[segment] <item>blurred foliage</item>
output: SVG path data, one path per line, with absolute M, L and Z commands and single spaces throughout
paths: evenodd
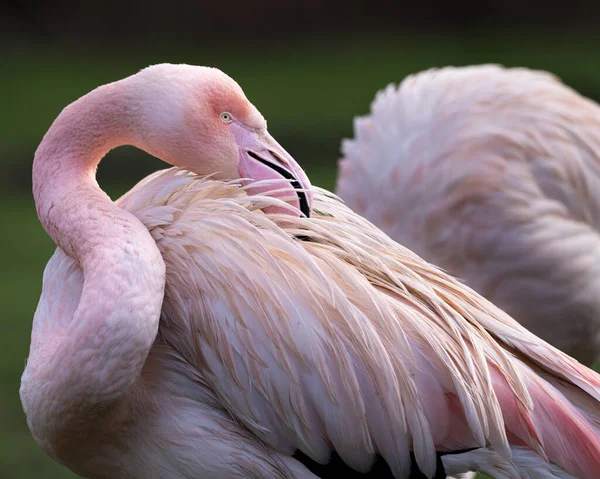
M 512 66 L 527 66 L 551 71 L 584 94 L 600 99 L 600 65 L 596 60 L 600 36 L 562 35 L 545 32 L 514 31 L 495 35 L 445 36 L 362 35 L 355 37 L 333 38 L 313 37 L 290 43 L 247 42 L 242 46 L 217 49 L 212 45 L 169 45 L 167 40 L 147 48 L 124 47 L 118 51 L 95 48 L 92 55 L 85 48 L 68 50 L 55 45 L 50 48 L 24 46 L 5 52 L 3 70 L 9 74 L 0 75 L 0 91 L 4 92 L 3 114 L 0 118 L 0 154 L 2 158 L 0 181 L 2 189 L 29 185 L 30 164 L 36 146 L 52 121 L 63 107 L 98 85 L 125 77 L 150 64 L 163 62 L 199 64 L 219 67 L 237 80 L 268 120 L 271 131 L 303 163 L 331 164 L 339 155 L 340 138 L 352 135 L 352 116 L 366 113 L 375 92 L 391 82 L 397 83 L 407 75 L 427 68 L 492 62 Z M 115 165 L 114 177 L 130 182 L 157 166 L 136 160 L 104 163 Z M 118 150 L 113 155 L 123 159 L 135 153 Z
M 55 479 L 74 476 L 43 455 L 30 437 L 18 398 L 19 381 L 27 353 L 32 318 L 40 292 L 43 267 L 55 247 L 38 224 L 30 193 L 30 171 L 34 151 L 46 130 L 63 107 L 98 85 L 127 76 L 150 64 L 162 62 L 199 64 L 217 66 L 235 78 L 268 120 L 271 132 L 306 169 L 314 184 L 333 189 L 340 139 L 352 135 L 352 117 L 367 112 L 376 91 L 391 82 L 397 83 L 407 75 L 427 68 L 490 62 L 550 70 L 582 93 L 600 99 L 600 65 L 597 61 L 598 37 L 588 34 L 520 30 L 462 35 L 416 35 L 364 34 L 353 36 L 317 36 L 282 42 L 247 41 L 220 45 L 218 40 L 208 44 L 182 44 L 168 37 L 142 47 L 134 47 L 125 43 L 117 49 L 80 47 L 23 43 L 3 52 L 3 73 L 0 77 L 2 112 L 0 119 L 0 188 L 3 200 L 0 205 L 3 227 L 0 243 L 2 269 L 0 275 L 0 303 L 4 312 L 0 329 L 0 477 L 26 479 L 32 477 Z M 143 176 L 165 165 L 132 148 L 124 147 L 110 153 L 100 169 L 99 182 L 115 198 Z

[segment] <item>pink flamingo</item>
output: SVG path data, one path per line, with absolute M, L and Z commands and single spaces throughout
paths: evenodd
M 80 475 L 92 478 L 327 478 L 344 471 L 359 477 L 430 478 L 479 470 L 499 478 L 595 478 L 600 467 L 600 376 L 539 339 L 482 297 L 394 241 L 325 191 L 312 187 L 297 163 L 266 133 L 266 123 L 235 82 L 218 70 L 187 66 L 159 65 L 93 91 L 68 107 L 56 119 L 37 150 L 33 170 L 34 194 L 40 221 L 59 247 L 45 269 L 42 295 L 34 319 L 30 353 L 19 391 L 32 435 L 45 452 Z M 222 178 L 207 178 L 175 168 L 150 175 L 114 204 L 97 186 L 93 171 L 107 150 L 129 142 L 177 166 Z
M 424 71 L 378 93 L 369 116 L 355 121 L 355 139 L 344 141 L 337 191 L 350 207 L 376 224 L 397 241 L 461 279 L 537 335 L 587 365 L 597 362 L 600 351 L 600 240 L 600 107 L 543 72 L 487 65 Z

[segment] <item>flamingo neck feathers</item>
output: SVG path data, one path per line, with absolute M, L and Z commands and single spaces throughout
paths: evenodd
M 157 247 L 149 232 L 135 216 L 117 207 L 99 187 L 95 179 L 95 170 L 102 157 L 112 148 L 134 142 L 136 133 L 135 102 L 127 83 L 120 81 L 97 89 L 65 108 L 48 131 L 36 153 L 33 168 L 33 191 L 39 218 L 45 229 L 63 251 L 78 262 L 83 271 L 84 283 L 75 311 L 56 306 L 68 286 L 46 276 L 39 306 L 34 319 L 31 350 L 20 390 L 31 431 L 52 456 L 61 457 L 76 445 L 70 444 L 87 432 L 96 432 L 106 420 L 106 414 L 122 403 L 136 382 L 157 333 L 165 282 L 165 265 Z

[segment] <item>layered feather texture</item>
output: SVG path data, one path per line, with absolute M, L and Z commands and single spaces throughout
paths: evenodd
M 541 340 L 469 288 L 399 244 L 323 190 L 316 190 L 312 218 L 262 214 L 261 207 L 282 201 L 266 196 L 247 197 L 240 184 L 214 181 L 173 169 L 151 175 L 117 202 L 147 225 L 167 264 L 167 281 L 159 339 L 200 377 L 218 405 L 228 411 L 235 420 L 283 458 L 298 449 L 323 464 L 334 449 L 347 464 L 360 471 L 368 471 L 377 455 L 382 456 L 398 478 L 409 477 L 409 451 L 413 450 L 421 471 L 432 477 L 436 462 L 435 452 L 480 447 L 473 452 L 443 458 L 448 474 L 479 470 L 495 477 L 595 478 L 600 467 L 600 376 Z M 188 379 L 190 389 L 199 387 L 197 379 Z
M 600 352 L 600 235 L 600 106 L 573 91 L 547 72 L 485 65 L 472 67 L 435 69 L 409 76 L 397 87 L 392 84 L 377 94 L 368 116 L 355 119 L 355 138 L 343 141 L 343 153 L 336 192 L 347 204 L 405 246 L 459 278 L 538 335 L 590 366 Z

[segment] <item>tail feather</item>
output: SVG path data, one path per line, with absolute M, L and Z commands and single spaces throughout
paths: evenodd
M 474 318 L 511 356 L 511 362 L 516 368 L 516 374 L 527 383 L 526 390 L 532 401 L 527 404 L 523 402 L 521 396 L 506 381 L 506 374 L 491 367 L 495 392 L 500 403 L 508 438 L 512 446 L 528 447 L 543 463 L 552 463 L 576 477 L 589 479 L 600 477 L 600 375 L 540 339 L 517 323 L 505 313 L 476 295 L 457 297 L 455 303 L 460 306 L 465 317 Z M 549 475 L 544 477 L 570 477 Z M 491 314 L 480 314 L 484 310 Z M 531 477 L 539 477 L 532 473 Z M 535 468 L 543 467 L 538 464 Z
M 534 380 L 538 386 L 533 396 L 534 402 L 534 420 L 541 433 L 548 458 L 562 466 L 566 470 L 582 477 L 598 477 L 600 469 L 600 434 L 571 402 L 561 393 L 546 382 L 534 376 Z
M 599 428 L 600 408 L 595 400 L 572 384 L 555 378 L 548 381 L 523 363 L 522 372 L 528 383 L 528 389 L 533 402 L 533 408 L 528 412 L 523 410 L 522 404 L 515 399 L 508 386 L 497 372 L 498 381 L 494 381 L 495 390 L 502 408 L 508 435 L 535 451 L 541 463 L 553 463 L 576 477 L 590 479 L 598 477 L 600 469 L 600 432 Z M 524 464 L 534 464 L 536 468 L 542 467 L 535 461 Z
M 464 470 L 469 469 L 483 473 L 497 479 L 581 479 L 570 473 L 565 471 L 561 467 L 543 460 L 540 456 L 529 449 L 524 447 L 514 446 L 512 450 L 512 460 L 508 461 L 493 450 L 482 448 L 465 454 L 445 456 L 442 459 L 446 472 L 456 478 Z

